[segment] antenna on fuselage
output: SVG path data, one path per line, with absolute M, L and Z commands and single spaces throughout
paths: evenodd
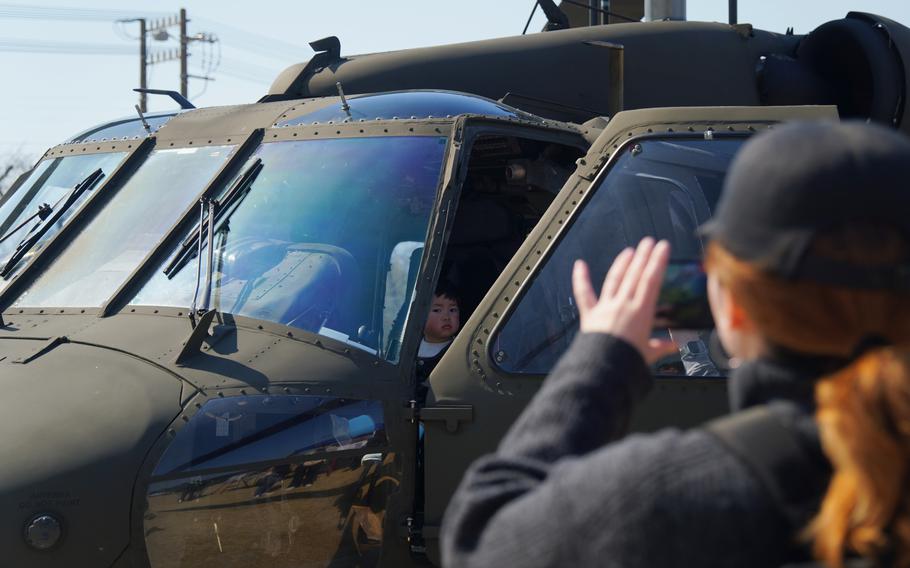
M 179 105 L 181 109 L 192 109 L 196 108 L 191 102 L 178 92 L 172 90 L 168 90 L 144 88 L 134 88 L 133 91 L 145 94 L 164 95 L 169 97 L 175 101 Z
M 149 124 L 146 120 L 140 107 L 137 103 L 134 107 L 138 114 L 142 123 L 143 127 L 146 131 L 149 136 L 152 132 Z
M 343 109 L 349 118 L 353 118 L 350 111 L 350 106 L 347 101 L 343 89 L 340 81 L 336 82 L 336 86 L 342 105 L 342 111 Z

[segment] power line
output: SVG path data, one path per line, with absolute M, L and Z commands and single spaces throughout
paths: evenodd
M 112 28 L 116 36 L 117 36 L 121 39 L 131 41 L 135 41 L 141 39 L 137 36 L 135 36 L 128 33 L 125 27 L 128 22 L 124 21 L 126 19 L 120 19 L 112 22 Z
M 69 8 L 0 3 L 0 18 L 44 20 L 93 21 L 108 21 L 133 17 L 137 12 L 124 10 L 109 10 L 74 8 Z M 145 12 L 148 17 L 167 16 L 165 12 Z
M 268 77 L 271 79 L 278 71 L 271 72 L 273 71 L 260 65 L 251 64 L 243 61 L 228 57 L 224 57 L 221 62 L 222 66 L 227 66 L 234 70 L 246 73 L 250 75 Z
M 272 83 L 272 79 L 266 79 L 259 77 L 255 77 L 247 75 L 241 72 L 234 72 L 228 69 L 223 68 L 219 70 L 219 74 L 236 79 L 266 86 L 268 86 Z
M 240 49 L 268 56 L 289 57 L 296 61 L 309 57 L 313 51 L 309 48 L 297 45 L 270 37 L 254 33 L 206 18 L 195 18 L 196 22 L 207 28 L 218 31 L 219 36 L 225 44 Z
M 111 22 L 115 33 L 120 38 L 134 41 L 141 38 L 128 34 L 122 20 L 137 21 L 136 11 L 71 8 L 0 3 L 0 19 L 48 20 L 94 22 Z M 210 34 L 198 34 L 188 40 L 198 42 L 196 47 L 202 47 L 201 60 L 198 64 L 202 77 L 210 77 L 215 73 L 241 80 L 259 84 L 269 85 L 277 74 L 268 71 L 259 66 L 232 59 L 222 59 L 220 38 Z M 204 18 L 200 18 L 196 21 L 219 31 L 219 35 L 226 36 L 229 47 L 261 55 L 297 61 L 309 56 L 310 49 Z M 0 38 L 0 52 L 44 53 L 84 55 L 134 55 L 134 48 L 119 45 L 79 43 L 48 40 L 29 40 L 14 38 Z M 167 28 L 172 14 L 165 12 L 143 12 L 143 17 L 150 20 L 156 17 L 162 21 L 152 23 L 151 28 Z M 148 63 L 161 62 L 176 58 L 169 51 L 158 50 L 150 54 Z
M 223 58 L 218 73 L 256 82 L 260 82 L 270 84 L 277 75 L 279 71 L 272 73 L 259 66 L 248 64 L 244 62 L 228 58 Z
M 128 47 L 114 44 L 98 44 L 63 42 L 51 40 L 35 40 L 12 38 L 0 38 L 0 51 L 32 53 L 50 53 L 83 55 L 87 54 L 98 55 L 134 55 L 134 50 Z
M 218 37 L 210 34 L 216 41 L 210 42 L 201 42 L 202 49 L 201 60 L 199 66 L 203 80 L 203 84 L 201 90 L 193 95 L 193 99 L 200 97 L 207 91 L 209 82 L 216 80 L 212 77 L 220 66 L 222 54 L 221 47 L 221 43 Z

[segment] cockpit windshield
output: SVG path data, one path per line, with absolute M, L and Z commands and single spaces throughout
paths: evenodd
M 90 196 L 93 188 L 99 185 L 115 170 L 127 154 L 123 152 L 114 153 L 83 155 L 44 160 L 32 172 L 28 178 L 10 198 L 0 208 L 0 270 L 7 266 L 10 270 L 2 270 L 3 277 L 0 281 L 0 291 L 6 288 L 8 283 L 25 265 L 30 257 L 38 253 Z M 26 252 L 22 246 L 29 239 L 33 243 Z M 89 178 L 100 168 L 102 177 Z M 83 191 L 74 191 L 84 182 Z M 14 255 L 19 257 L 18 261 L 10 263 Z M 44 223 L 52 224 L 45 228 Z
M 99 307 L 105 303 L 159 241 L 183 211 L 187 209 L 232 152 L 233 146 L 207 147 L 155 150 L 104 208 L 67 246 L 60 256 L 13 305 L 19 307 Z
M 210 307 L 225 312 L 293 326 L 337 340 L 395 361 L 408 310 L 441 172 L 446 143 L 445 137 L 379 137 L 265 143 L 250 157 L 240 176 L 256 173 L 236 196 L 237 182 L 228 184 L 218 206 L 225 207 L 214 219 L 213 264 Z M 130 304 L 185 307 L 193 305 L 197 286 L 197 266 L 205 275 L 207 252 L 196 258 L 195 230 L 174 255 L 159 268 Z M 192 260 L 175 263 L 190 250 Z

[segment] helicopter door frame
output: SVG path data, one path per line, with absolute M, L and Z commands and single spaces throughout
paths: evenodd
M 456 213 L 468 171 L 474 142 L 480 137 L 492 135 L 506 135 L 575 147 L 583 152 L 588 146 L 581 133 L 569 128 L 555 129 L 551 125 L 511 119 L 498 119 L 485 116 L 463 115 L 456 118 L 451 131 L 441 187 L 436 206 L 437 212 L 432 221 L 420 263 L 421 268 L 414 291 L 414 299 L 406 325 L 399 356 L 400 371 L 410 393 L 415 394 L 416 384 L 416 359 L 425 321 L 441 270 L 450 235 L 456 219 Z M 406 403 L 405 417 L 412 421 L 433 422 L 455 427 L 459 421 L 471 419 L 471 410 L 467 408 L 420 408 L 417 400 L 412 396 Z M 413 517 L 408 517 L 405 521 L 407 537 L 413 537 L 417 531 L 417 523 Z M 416 494 L 403 497 L 403 504 L 410 502 L 413 510 Z M 409 491 L 414 485 L 403 478 L 402 491 Z M 406 475 L 416 471 L 416 461 L 413 468 L 405 464 Z
M 405 328 L 400 354 L 402 372 L 409 385 L 414 387 L 417 350 L 423 333 L 423 328 L 441 271 L 451 232 L 457 219 L 456 215 L 469 167 L 473 146 L 478 138 L 491 135 L 517 136 L 525 139 L 576 147 L 583 152 L 587 146 L 581 134 L 570 130 L 558 131 L 534 122 L 522 122 L 492 118 L 484 116 L 462 115 L 453 123 L 449 152 L 446 161 L 441 189 L 437 204 L 437 213 L 432 222 L 421 260 L 421 268 L 415 288 L 413 305 Z M 436 414 L 443 417 L 445 411 Z
M 834 107 L 738 107 L 645 109 L 623 112 L 614 116 L 583 158 L 579 159 L 577 168 L 487 294 L 429 378 L 430 395 L 421 416 L 443 415 L 447 420 L 425 420 L 425 504 L 422 534 L 430 560 L 439 564 L 438 534 L 445 508 L 466 469 L 474 459 L 493 450 L 508 428 L 540 387 L 545 376 L 512 374 L 502 370 L 491 350 L 492 340 L 548 260 L 550 255 L 598 187 L 602 172 L 606 173 L 630 141 L 661 133 L 703 134 L 706 138 L 718 132 L 748 135 L 782 121 L 798 119 L 838 119 Z M 673 401 L 684 389 L 693 390 L 689 398 L 702 396 L 687 379 L 681 379 L 655 389 L 665 401 Z M 716 380 L 715 394 L 726 396 L 726 382 Z M 650 426 L 666 426 L 668 421 L 662 420 Z

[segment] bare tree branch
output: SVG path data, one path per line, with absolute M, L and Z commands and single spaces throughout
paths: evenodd
M 33 163 L 33 159 L 20 149 L 0 155 L 0 195 L 4 194 L 16 180 L 22 172 L 27 171 Z

